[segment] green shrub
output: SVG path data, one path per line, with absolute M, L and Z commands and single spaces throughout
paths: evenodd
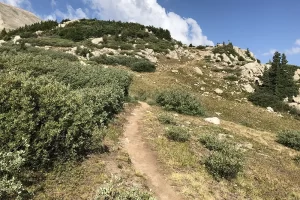
M 224 79 L 225 80 L 234 81 L 238 81 L 239 79 L 237 76 L 233 75 L 227 75 L 229 76 L 225 76 Z
M 166 128 L 166 132 L 165 134 L 168 139 L 171 140 L 178 142 L 185 142 L 189 140 L 190 136 L 190 135 L 187 130 L 187 129 L 175 126 L 172 126 L 167 129 Z
M 231 42 L 226 45 L 225 42 L 222 46 L 218 46 L 216 47 L 212 50 L 214 54 L 217 54 L 218 53 L 222 55 L 224 53 L 229 56 L 231 53 L 234 56 L 238 56 L 238 54 L 234 49 L 233 45 Z
M 72 47 L 76 44 L 73 41 L 66 39 L 50 37 L 42 37 L 38 38 L 30 38 L 22 39 L 25 43 L 29 43 L 33 45 L 34 46 L 48 46 L 65 47 Z
M 258 59 L 257 60 L 257 61 L 260 65 L 261 61 Z
M 207 169 L 214 177 L 218 178 L 222 178 L 231 179 L 236 177 L 238 173 L 242 171 L 243 167 L 243 154 L 236 148 L 234 144 L 226 139 L 220 139 L 216 136 L 212 134 L 210 135 L 207 134 L 200 137 L 199 141 L 208 149 L 212 151 L 211 155 L 206 158 L 204 162 Z
M 221 178 L 232 179 L 236 177 L 241 170 L 242 172 L 243 166 L 243 159 L 241 154 L 235 150 L 233 149 L 232 149 L 225 152 L 223 151 L 217 151 L 213 152 L 210 156 L 206 158 L 205 163 L 205 165 L 208 170 L 213 176 L 217 178 Z
M 244 57 L 240 56 L 238 58 L 239 61 L 245 61 Z
M 226 149 L 228 149 L 230 145 L 228 141 L 222 140 L 221 140 L 214 135 L 210 135 L 206 134 L 208 135 L 204 135 L 198 140 L 208 149 L 214 151 L 226 151 Z
M 300 151 L 300 132 L 298 131 L 294 131 L 286 130 L 288 131 L 283 131 L 278 134 L 277 137 L 277 142 L 293 149 Z
M 205 46 L 200 45 L 195 48 L 201 50 L 206 49 L 206 46 Z
M 153 72 L 157 69 L 156 68 L 155 64 L 152 63 L 148 61 L 139 61 L 141 62 L 136 62 L 131 65 L 130 68 L 132 71 L 141 72 Z
M 160 114 L 158 117 L 159 122 L 161 122 L 163 124 L 171 124 L 175 125 L 176 123 L 176 122 L 173 116 L 172 116 L 168 114 Z
M 39 55 L 48 56 L 55 60 L 58 59 L 66 60 L 71 61 L 78 61 L 78 59 L 75 55 L 63 52 L 51 50 L 46 50 L 38 48 L 31 47 L 26 49 L 28 50 L 23 53 L 27 53 L 35 55 Z
M 201 105 L 197 99 L 193 96 L 185 91 L 181 90 L 168 90 L 158 94 L 156 98 L 156 103 L 161 106 L 165 109 L 171 111 L 175 111 L 179 113 L 191 115 L 195 115 L 202 116 L 204 115 L 204 111 Z
M 156 68 L 154 63 L 151 62 L 145 59 L 133 57 L 125 56 L 111 56 L 101 55 L 103 56 L 94 57 L 89 60 L 94 61 L 98 63 L 98 64 L 115 65 L 123 65 L 129 67 L 131 70 L 139 72 L 154 72 Z
M 59 83 L 43 77 L 36 79 L 32 79 L 25 75 L 16 75 L 12 76 L 1 76 L 0 103 L 1 105 L 0 116 L 2 123 L 0 125 L 1 150 L 8 152 L 13 151 L 17 149 L 25 151 L 24 157 L 27 164 L 33 168 L 45 167 L 57 160 L 73 159 L 77 159 L 86 153 L 90 143 L 91 132 L 96 124 L 90 112 L 93 111 L 89 105 L 85 104 L 86 100 L 84 95 L 77 93 L 72 93 L 69 88 Z
M 115 200 L 113 199 L 120 200 L 155 200 L 155 198 L 149 193 L 141 189 L 127 185 L 120 179 L 115 178 L 108 183 L 99 188 L 95 197 L 93 198 L 96 200 Z
M 86 48 L 77 47 L 77 48 L 75 52 L 77 55 L 85 57 L 88 55 L 86 54 L 91 54 L 91 53 L 90 49 Z

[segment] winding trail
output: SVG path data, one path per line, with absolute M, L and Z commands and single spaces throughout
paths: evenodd
M 132 162 L 135 169 L 143 174 L 146 178 L 149 186 L 156 195 L 158 199 L 163 200 L 180 200 L 185 199 L 178 195 L 161 173 L 159 169 L 159 164 L 156 157 L 154 152 L 148 147 L 143 136 L 139 131 L 139 121 L 141 120 L 145 113 L 150 107 L 147 103 L 140 102 L 140 106 L 134 109 L 131 116 L 128 119 L 128 123 L 125 127 L 124 138 L 125 136 L 124 142 L 124 146 L 130 157 Z

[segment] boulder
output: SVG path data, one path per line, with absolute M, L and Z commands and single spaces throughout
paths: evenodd
M 211 117 L 213 118 L 206 118 L 204 119 L 205 121 L 216 125 L 220 125 L 221 123 L 220 119 L 216 117 Z
M 177 70 L 173 70 L 170 72 L 174 73 L 178 73 L 180 71 Z
M 254 93 L 255 89 L 249 84 L 244 84 L 246 85 L 243 85 L 244 90 L 249 93 Z
M 224 53 L 222 54 L 223 60 L 224 62 L 228 63 L 232 63 L 229 57 Z
M 18 35 L 14 37 L 13 42 L 14 44 L 18 44 L 16 43 L 22 38 Z
M 296 96 L 298 97 L 293 97 L 293 101 L 299 104 L 300 104 L 300 96 Z
M 169 51 L 169 52 L 166 56 L 167 58 L 174 59 L 178 60 L 179 59 L 178 55 L 176 51 Z
M 300 69 L 297 69 L 295 72 L 294 77 L 294 81 L 299 81 L 300 79 Z
M 95 38 L 91 40 L 92 43 L 97 45 L 98 44 L 103 42 L 103 38 L 102 37 L 100 38 Z
M 218 88 L 214 90 L 216 94 L 223 94 L 224 92 L 224 91 Z

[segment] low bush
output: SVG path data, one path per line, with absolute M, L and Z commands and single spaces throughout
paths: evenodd
M 229 76 L 225 76 L 224 79 L 224 80 L 233 81 L 238 81 L 239 79 L 237 76 L 233 75 L 227 75 Z
M 166 129 L 166 133 L 165 134 L 168 139 L 171 140 L 178 142 L 185 142 L 189 140 L 190 136 L 190 134 L 189 134 L 187 129 L 180 127 L 174 126 L 172 126 Z
M 227 147 L 228 149 L 230 145 L 227 141 L 221 140 L 214 135 L 208 135 L 208 134 L 200 137 L 199 141 L 208 149 L 214 151 L 226 151 Z
M 64 47 L 72 47 L 76 44 L 73 41 L 66 39 L 50 37 L 43 37 L 39 38 L 30 38 L 22 39 L 25 43 L 29 43 L 33 45 L 34 46 L 47 46 Z
M 201 50 L 206 49 L 206 46 L 205 46 L 200 45 L 195 48 Z
M 154 63 L 151 62 L 145 59 L 133 57 L 125 56 L 111 56 L 101 55 L 103 56 L 94 57 L 89 60 L 94 61 L 98 63 L 98 64 L 115 65 L 123 65 L 129 67 L 131 70 L 139 72 L 154 72 L 156 68 Z
M 242 171 L 243 167 L 243 160 L 244 162 L 243 154 L 236 148 L 234 143 L 231 142 L 226 139 L 220 139 L 215 135 L 207 135 L 200 137 L 199 141 L 208 149 L 212 151 L 210 155 L 206 158 L 204 162 L 207 169 L 214 177 L 219 178 L 231 179 L 237 177 L 238 173 Z
M 289 130 L 285 131 L 281 131 L 277 136 L 277 142 L 293 149 L 300 151 L 300 131 L 294 131 Z
M 76 51 L 75 52 L 77 55 L 85 57 L 87 56 L 87 54 L 91 55 L 91 53 L 90 49 L 83 47 L 85 48 L 77 47 Z
M 175 119 L 172 115 L 166 114 L 160 114 L 158 117 L 159 122 L 161 122 L 163 124 L 171 124 L 175 125 L 176 123 Z
M 112 199 L 121 200 L 155 200 L 155 198 L 150 193 L 138 188 L 127 185 L 120 179 L 115 178 L 105 185 L 104 185 L 98 189 L 96 196 L 93 198 L 96 200 L 114 200 Z
M 238 59 L 240 61 L 245 61 L 245 58 L 241 56 L 239 56 Z
M 169 111 L 175 111 L 179 113 L 191 115 L 195 115 L 202 116 L 204 115 L 204 110 L 201 105 L 199 101 L 193 96 L 187 92 L 182 90 L 168 90 L 162 92 L 157 95 L 156 99 L 156 103 L 161 106 L 165 109 Z
M 241 170 L 242 172 L 243 166 L 243 159 L 242 154 L 233 149 L 230 149 L 225 152 L 223 151 L 214 151 L 210 156 L 206 158 L 205 163 L 205 165 L 210 173 L 215 177 L 217 178 L 221 178 L 232 179 L 236 177 Z
M 156 68 L 155 64 L 152 63 L 148 61 L 139 61 L 141 62 L 136 62 L 131 65 L 130 68 L 132 71 L 141 72 L 153 72 L 157 69 Z

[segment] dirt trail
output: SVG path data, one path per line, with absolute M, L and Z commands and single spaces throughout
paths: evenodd
M 125 137 L 124 142 L 124 146 L 127 151 L 136 170 L 144 175 L 147 179 L 149 186 L 160 200 L 182 200 L 183 198 L 178 194 L 173 189 L 168 182 L 160 172 L 159 169 L 159 163 L 158 163 L 154 152 L 145 144 L 145 140 L 142 135 L 139 131 L 139 122 L 142 118 L 146 111 L 150 106 L 147 104 L 141 102 L 139 107 L 136 108 L 128 119 L 128 123 L 125 128 L 124 137 Z

